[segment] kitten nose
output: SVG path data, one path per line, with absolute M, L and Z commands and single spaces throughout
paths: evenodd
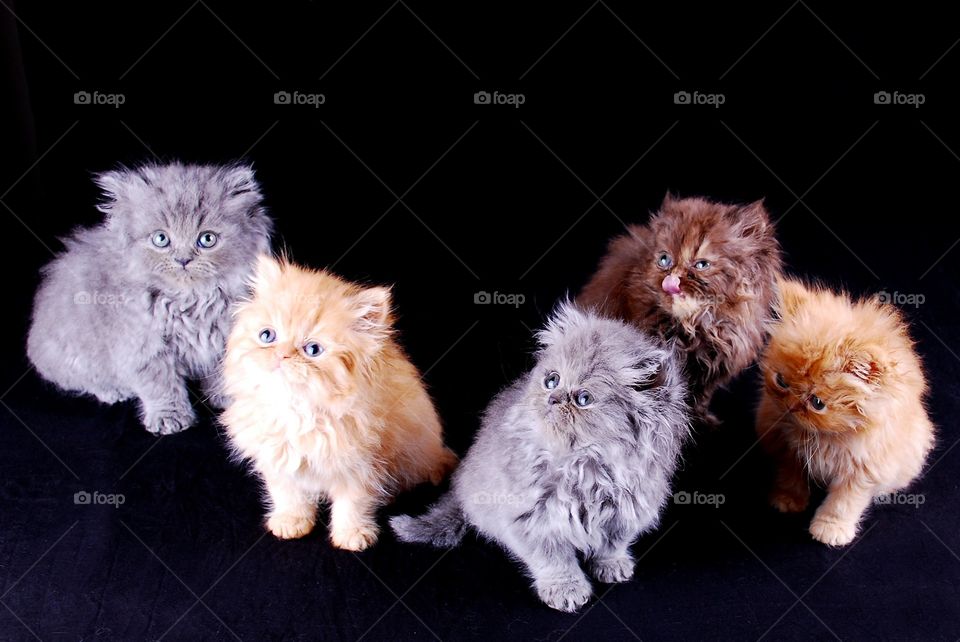
M 680 278 L 677 276 L 672 274 L 665 277 L 662 282 L 662 289 L 666 292 L 672 295 L 681 294 L 680 283 Z
M 566 395 L 564 393 L 554 392 L 549 395 L 548 400 L 548 404 L 555 405 L 563 403 L 566 399 Z
M 176 261 L 178 263 L 183 267 L 186 267 L 192 260 L 192 258 L 177 258 Z

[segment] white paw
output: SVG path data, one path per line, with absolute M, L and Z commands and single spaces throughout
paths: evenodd
M 361 551 L 371 546 L 377 541 L 378 535 L 378 530 L 375 525 L 372 524 L 334 530 L 331 534 L 331 540 L 334 546 L 341 549 L 352 551 Z
M 815 517 L 810 526 L 809 531 L 813 538 L 829 546 L 834 547 L 843 546 L 852 542 L 856 535 L 857 529 L 857 524 L 838 520 L 830 517 Z
M 148 413 L 144 419 L 144 425 L 148 432 L 158 435 L 167 435 L 180 432 L 192 426 L 195 421 L 195 415 L 191 409 L 181 411 L 173 410 Z
M 278 515 L 272 515 L 267 522 L 267 527 L 273 535 L 281 539 L 294 539 L 302 537 L 311 532 L 315 524 L 314 518 L 297 515 L 288 515 L 280 514 Z
M 635 564 L 631 558 L 627 556 L 622 557 L 601 559 L 592 561 L 591 566 L 592 573 L 597 580 L 603 583 L 619 583 L 628 581 L 633 577 Z
M 590 598 L 592 594 L 592 588 L 586 577 L 582 575 L 578 577 L 570 577 L 548 582 L 537 582 L 537 589 L 540 599 L 548 606 L 554 609 L 570 613 L 578 611 Z

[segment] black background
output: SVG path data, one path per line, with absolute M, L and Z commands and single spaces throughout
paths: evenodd
M 28 4 L 1 0 L 3 114 L 0 123 L 5 335 L 0 386 L 0 639 L 249 639 L 664 638 L 958 638 L 959 568 L 957 409 L 957 172 L 960 168 L 956 86 L 960 32 L 947 7 L 934 4 L 776 2 L 749 9 L 710 3 L 640 7 L 632 3 L 357 3 L 356 8 L 295 1 L 267 9 L 222 2 Z M 302 541 L 279 542 L 264 533 L 257 481 L 230 462 L 210 412 L 190 431 L 157 440 L 138 426 L 133 405 L 109 407 L 59 394 L 30 371 L 22 350 L 38 270 L 71 227 L 98 221 L 91 173 L 154 158 L 212 162 L 246 158 L 254 162 L 283 244 L 297 261 L 332 268 L 351 279 L 394 285 L 403 341 L 431 387 L 454 449 L 465 451 L 489 396 L 529 366 L 530 334 L 560 298 L 583 285 L 610 238 L 628 222 L 642 222 L 667 190 L 743 202 L 763 197 L 776 220 L 789 270 L 864 294 L 923 295 L 923 305 L 904 305 L 932 380 L 931 413 L 942 432 L 927 475 L 908 492 L 922 494 L 924 504 L 878 507 L 864 520 L 864 534 L 844 550 L 827 550 L 805 532 L 811 515 L 778 516 L 764 503 L 768 470 L 751 433 L 756 371 L 747 372 L 715 405 L 725 428 L 697 435 L 675 488 L 725 496 L 723 507 L 670 505 L 661 529 L 637 542 L 638 576 L 627 586 L 595 586 L 598 597 L 579 616 L 556 613 L 539 604 L 518 567 L 497 548 L 472 538 L 450 553 L 400 545 L 385 531 L 377 547 L 358 555 L 331 549 L 322 526 Z M 273 104 L 275 91 L 324 93 L 322 107 Z M 523 106 L 475 105 L 474 92 L 522 92 Z M 74 505 L 77 491 L 124 494 L 122 507 Z M 677 91 L 722 92 L 723 106 L 676 105 Z M 77 91 L 124 94 L 122 107 L 74 104 Z M 385 512 L 420 511 L 440 491 L 424 487 Z M 923 94 L 921 107 L 874 104 L 877 91 Z M 523 306 L 475 305 L 479 291 L 524 295 Z

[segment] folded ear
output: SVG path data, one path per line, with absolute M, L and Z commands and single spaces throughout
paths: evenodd
M 283 269 L 283 264 L 271 255 L 265 254 L 260 254 L 256 260 L 256 267 L 254 273 L 253 282 L 254 290 L 261 291 L 273 287 L 279 282 Z
M 359 332 L 372 336 L 377 339 L 384 338 L 391 330 L 391 313 L 392 299 L 390 289 L 386 287 L 377 286 L 363 289 L 354 295 L 352 303 L 355 316 L 355 329 Z
M 795 315 L 804 304 L 812 299 L 812 293 L 800 282 L 783 278 L 778 278 L 777 282 L 778 290 L 778 296 L 775 306 L 780 318 L 782 318 Z
M 226 195 L 230 203 L 239 208 L 246 208 L 249 213 L 262 202 L 262 196 L 259 184 L 255 177 L 254 170 L 250 164 L 237 164 L 226 166 L 221 169 L 221 179 L 225 186 Z

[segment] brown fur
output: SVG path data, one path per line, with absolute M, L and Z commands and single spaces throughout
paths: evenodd
M 443 446 L 440 422 L 418 373 L 394 339 L 389 289 L 380 287 L 364 288 L 329 274 L 261 256 L 257 270 L 252 299 L 239 307 L 228 343 L 224 367 L 225 387 L 232 402 L 221 418 L 237 455 L 250 461 L 264 480 L 271 507 L 266 526 L 279 538 L 295 538 L 308 534 L 315 524 L 318 500 L 325 499 L 332 502 L 330 536 L 336 547 L 360 551 L 376 541 L 375 510 L 398 492 L 430 479 L 436 485 L 456 464 L 456 456 Z M 309 358 L 303 347 L 310 341 L 324 346 L 321 355 Z M 265 327 L 275 330 L 276 340 L 266 345 L 257 337 Z
M 714 391 L 754 362 L 763 347 L 781 265 L 779 247 L 769 217 L 761 201 L 744 206 L 723 204 L 700 198 L 676 199 L 668 194 L 659 210 L 646 226 L 629 226 L 628 233 L 612 240 L 598 270 L 578 297 L 578 304 L 633 323 L 670 341 L 687 355 L 687 367 L 696 414 L 710 423 L 718 422 L 707 410 Z M 667 275 L 679 277 L 680 296 L 669 294 L 660 286 Z M 669 254 L 673 264 L 666 269 L 656 263 L 663 252 Z M 695 265 L 701 258 L 710 262 L 706 269 L 697 269 Z
M 780 284 L 781 298 L 777 309 L 782 319 L 773 328 L 770 342 L 762 358 L 763 394 L 755 426 L 766 451 L 777 460 L 778 470 L 770 501 L 780 512 L 804 511 L 809 501 L 808 475 L 828 488 L 828 496 L 817 511 L 809 529 L 815 539 L 832 546 L 848 544 L 855 537 L 860 520 L 873 498 L 903 489 L 919 475 L 936 436 L 923 404 L 926 384 L 921 362 L 914 350 L 905 322 L 896 308 L 873 300 L 852 301 L 847 295 L 786 280 Z M 814 395 L 826 405 L 821 411 L 814 408 Z M 778 373 L 786 387 L 778 384 Z

